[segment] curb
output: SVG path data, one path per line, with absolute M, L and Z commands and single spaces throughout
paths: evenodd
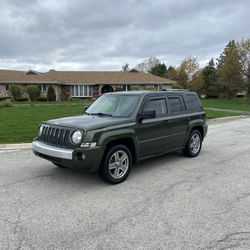
M 237 116 L 222 117 L 218 118 L 210 119 L 206 121 L 208 123 L 206 124 L 211 124 L 220 123 L 232 121 L 237 120 L 248 118 L 250 118 L 250 116 L 246 115 L 235 115 Z
M 0 151 L 16 150 L 27 149 L 31 149 L 32 147 L 32 143 L 22 143 L 18 144 L 0 144 Z

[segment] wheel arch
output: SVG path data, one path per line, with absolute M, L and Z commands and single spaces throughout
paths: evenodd
M 132 162 L 134 163 L 138 161 L 137 152 L 137 150 L 135 144 L 134 138 L 130 137 L 120 137 L 122 138 L 118 138 L 108 141 L 105 145 L 105 147 L 104 152 L 102 158 L 102 162 L 108 150 L 110 150 L 113 146 L 121 144 L 126 146 L 130 150 L 132 157 Z
M 205 136 L 204 126 L 204 122 L 203 120 L 199 120 L 197 121 L 191 122 L 188 127 L 187 136 L 185 141 L 185 145 L 187 143 L 189 136 L 192 131 L 197 130 L 201 133 L 202 139 L 203 140 Z

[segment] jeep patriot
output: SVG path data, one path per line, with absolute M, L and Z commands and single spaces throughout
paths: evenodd
M 128 178 L 133 163 L 152 157 L 164 154 L 172 151 L 181 150 L 185 156 L 192 157 L 196 157 L 200 152 L 203 140 L 207 132 L 207 127 L 205 119 L 205 114 L 196 93 L 183 90 L 169 90 L 165 91 L 134 91 L 106 93 L 93 102 L 85 111 L 83 115 L 63 118 L 46 121 L 41 123 L 38 130 L 38 135 L 33 141 L 32 146 L 34 154 L 50 161 L 56 166 L 66 168 L 74 168 L 80 170 L 91 172 L 98 172 L 101 178 L 109 183 L 116 184 L 121 182 Z

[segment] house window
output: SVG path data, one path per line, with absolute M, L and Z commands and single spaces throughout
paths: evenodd
M 40 91 L 43 92 L 47 92 L 48 89 L 48 85 L 41 84 L 40 87 Z
M 74 97 L 92 97 L 92 87 L 91 87 L 87 85 L 75 85 L 71 86 L 71 96 Z
M 9 91 L 9 84 L 6 84 L 5 87 L 6 91 Z

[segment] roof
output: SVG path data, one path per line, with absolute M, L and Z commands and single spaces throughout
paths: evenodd
M 71 84 L 79 83 L 98 84 L 140 84 L 142 83 L 147 84 L 151 84 L 151 83 L 155 84 L 159 83 L 160 84 L 171 84 L 175 83 L 174 81 L 147 73 L 141 72 L 130 72 L 108 71 L 59 71 L 51 70 L 45 74 L 64 83 Z
M 157 91 L 159 90 L 140 90 L 124 91 L 108 92 L 104 94 L 111 95 L 140 95 L 155 94 L 159 95 L 160 94 L 185 94 L 196 93 L 191 91 L 190 91 L 186 89 L 185 90 L 175 89 L 170 89 L 167 91 L 163 90 Z
M 153 75 L 149 73 L 139 72 L 134 71 L 130 72 L 108 71 L 60 71 L 50 70 L 49 72 L 43 73 L 38 72 L 29 70 L 29 71 L 4 70 L 0 70 L 0 83 L 18 83 L 29 84 L 34 83 L 50 83 L 67 85 L 76 84 L 86 84 L 90 85 L 101 84 L 172 84 L 176 82 L 174 81 Z
M 39 83 L 57 83 L 57 81 L 46 75 L 47 74 L 31 71 L 33 72 L 29 71 L 25 72 L 26 71 L 8 70 L 0 70 L 0 83 L 22 83 L 26 84 Z

